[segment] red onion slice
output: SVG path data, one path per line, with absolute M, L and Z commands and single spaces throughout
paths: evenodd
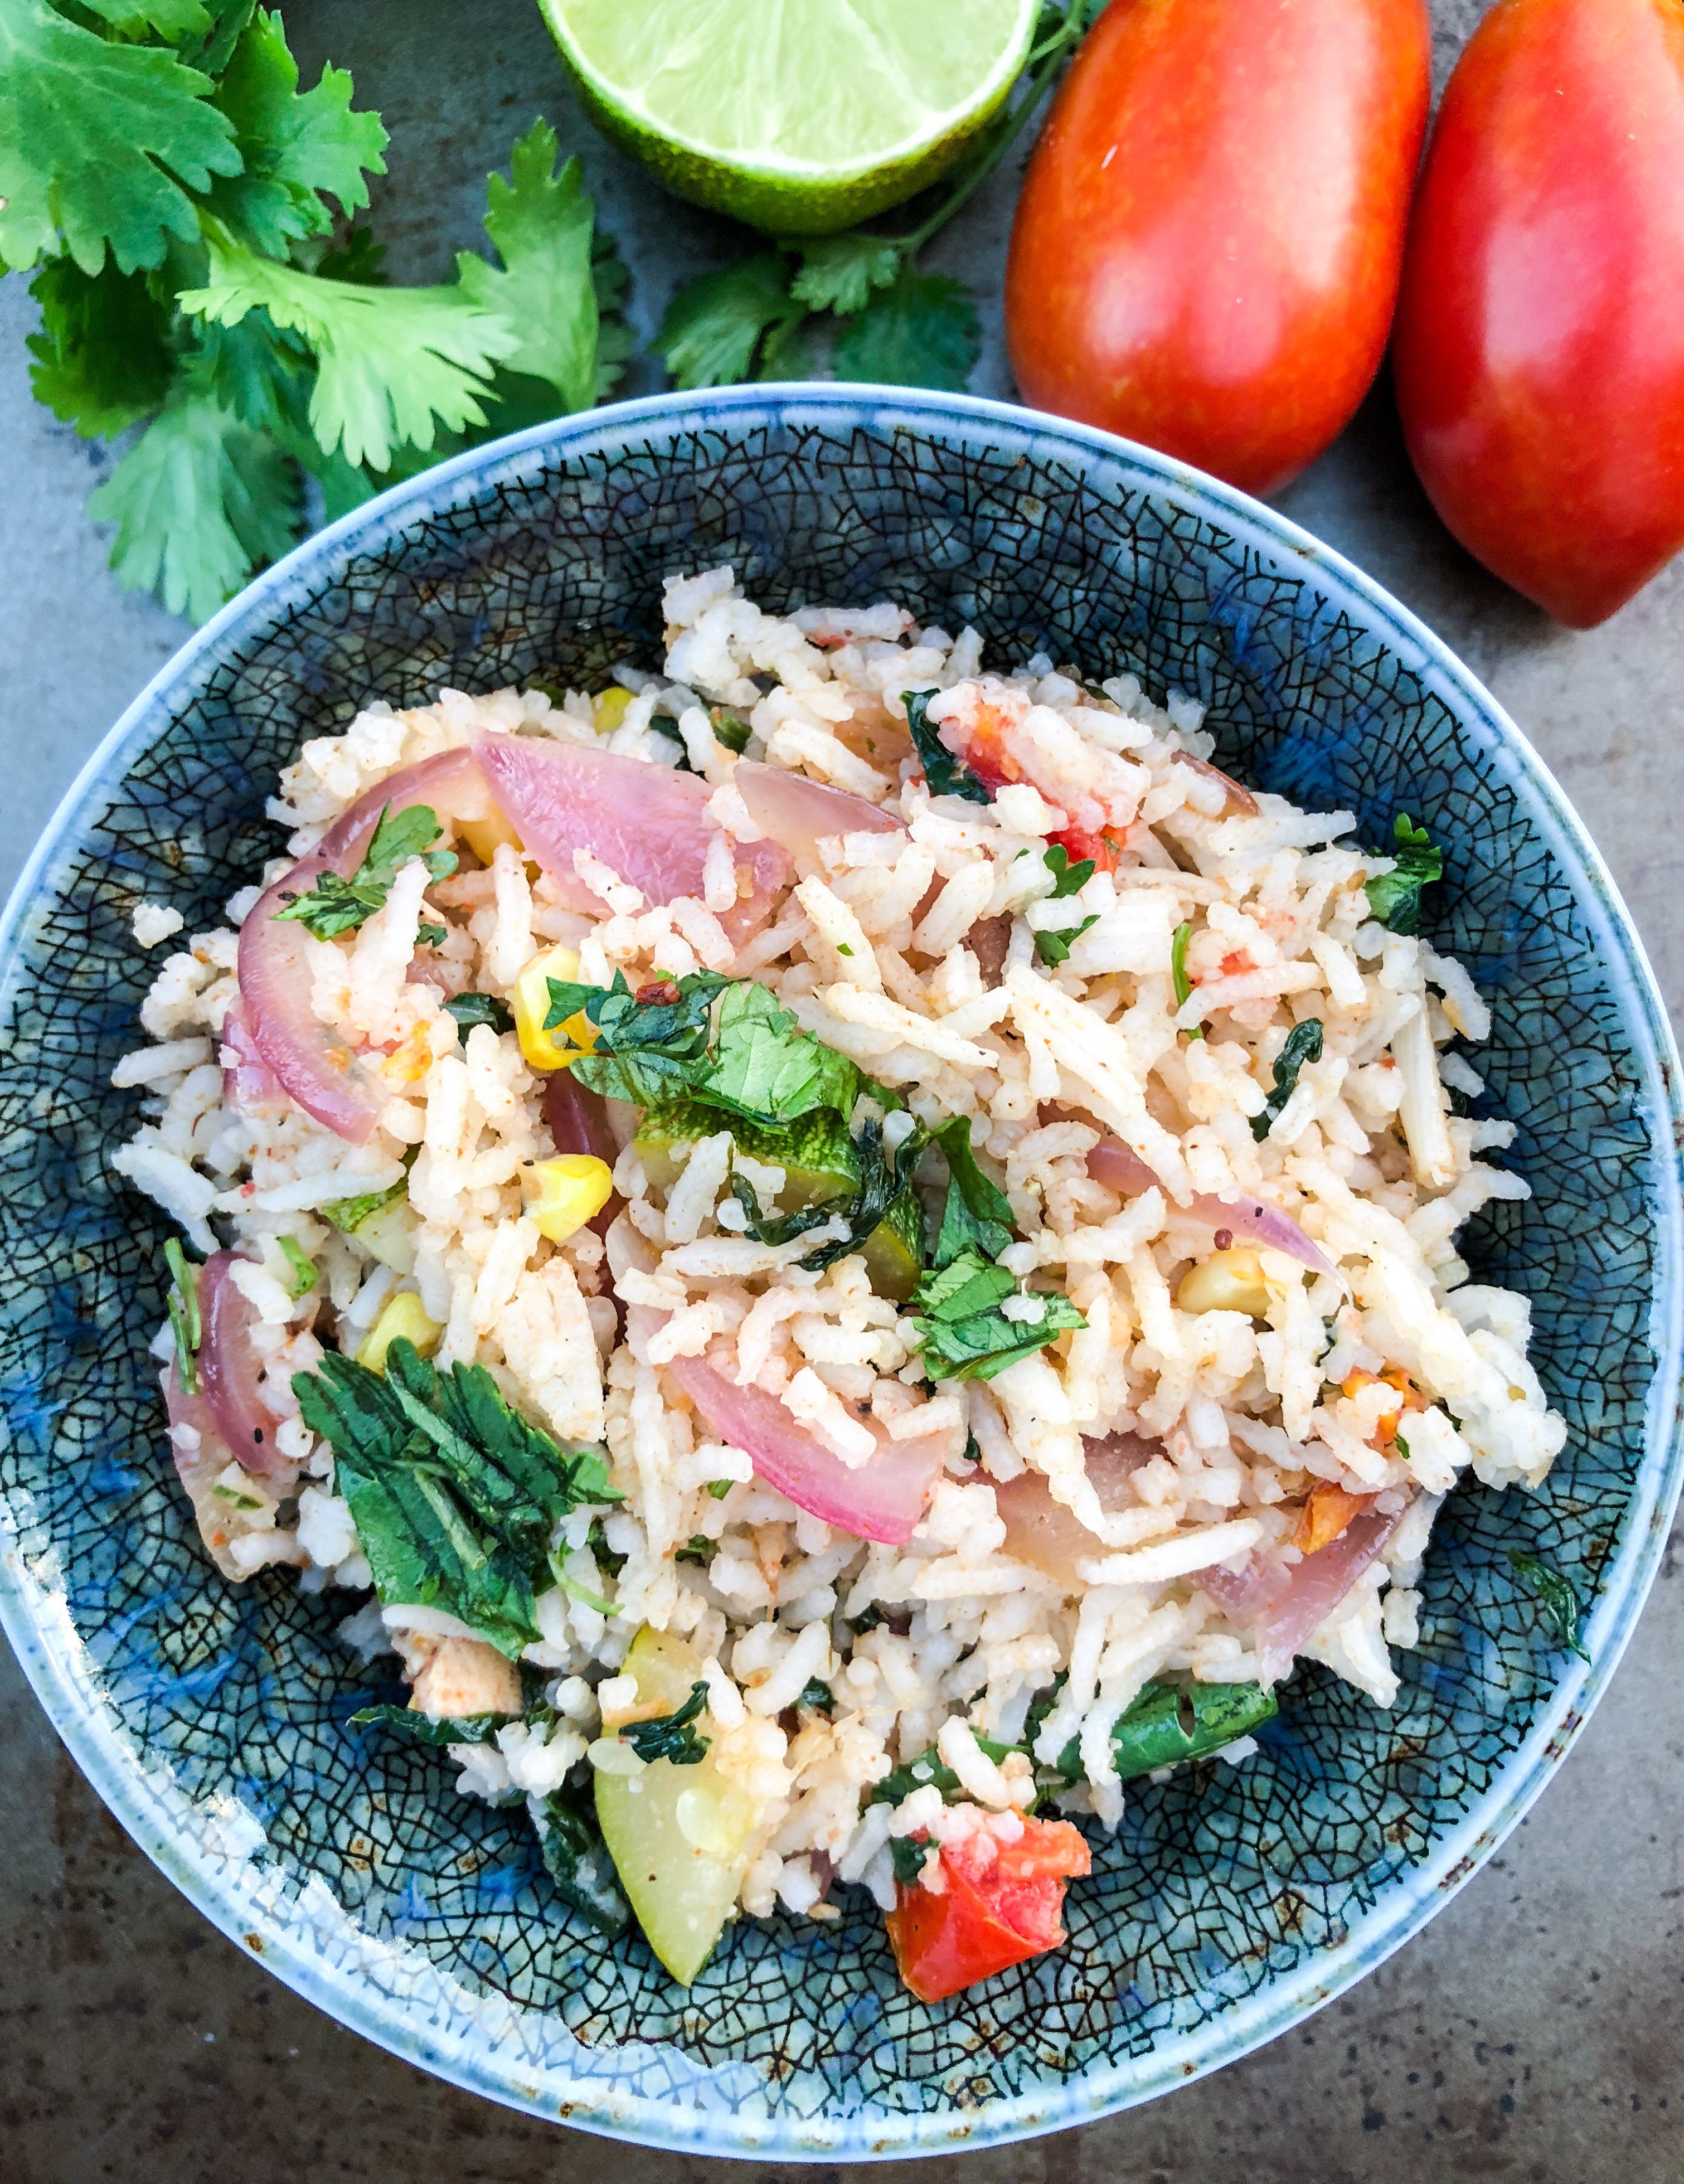
M 1282 1252 L 1317 1273 L 1338 1276 L 1335 1266 L 1288 1214 L 1252 1195 L 1230 1200 L 1210 1194 L 1198 1194 L 1184 1207 L 1172 1209 L 1217 1229 L 1228 1229 L 1235 1238 Z M 1132 1149 L 1117 1139 L 1103 1139 L 1087 1156 L 1088 1173 L 1096 1181 L 1121 1196 L 1134 1196 L 1158 1185 L 1157 1176 Z
M 276 916 L 291 897 L 305 892 L 329 869 L 349 879 L 355 871 L 382 811 L 389 805 L 394 815 L 420 803 L 431 806 L 442 820 L 484 818 L 491 809 L 485 782 L 469 749 L 455 748 L 400 771 L 371 788 L 341 816 L 315 850 L 268 889 L 248 913 L 241 929 L 237 967 L 242 1006 L 251 1045 L 287 1094 L 324 1127 L 353 1143 L 367 1140 L 387 1096 L 343 1039 L 316 1019 L 311 1006 L 311 977 L 304 928 Z
M 235 1254 L 220 1251 L 198 1270 L 198 1284 L 204 1332 L 197 1361 L 204 1403 L 219 1435 L 243 1468 L 257 1476 L 273 1477 L 295 1470 L 294 1460 L 282 1454 L 276 1444 L 276 1420 L 262 1400 L 259 1386 L 263 1364 L 250 1340 L 255 1311 L 232 1278 Z
M 259 1052 L 251 1034 L 241 1005 L 237 1000 L 230 1006 L 224 1021 L 220 1045 L 220 1057 L 223 1068 L 224 1100 L 248 1116 L 254 1116 L 286 1106 L 286 1091 Z
M 1381 1552 L 1400 1518 L 1370 1511 L 1353 1518 L 1339 1537 L 1288 1569 L 1278 1564 L 1258 1565 L 1255 1551 L 1252 1568 L 1239 1574 L 1215 1568 L 1200 1573 L 1195 1583 L 1220 1607 L 1231 1625 L 1250 1634 L 1257 1653 L 1258 1680 L 1267 1686 L 1288 1674 L 1299 1651 L 1328 1618 Z
M 1052 1496 L 1043 1474 L 1027 1469 L 1015 1479 L 995 1486 L 996 1512 L 1006 1526 L 1006 1551 L 1075 1591 L 1083 1585 L 1077 1564 L 1105 1553 L 1104 1545 Z M 1160 1445 L 1130 1433 L 1115 1433 L 1102 1439 L 1085 1440 L 1085 1471 L 1102 1510 L 1108 1515 L 1127 1507 L 1132 1498 L 1126 1485 L 1132 1474 L 1159 1451 Z
M 704 896 L 706 851 L 721 830 L 706 810 L 711 790 L 694 775 L 572 742 L 481 734 L 473 746 L 499 807 L 569 907 L 600 916 L 605 905 L 577 878 L 573 861 L 576 850 L 589 850 L 655 905 Z M 728 937 L 738 944 L 767 922 L 775 896 L 790 877 L 789 856 L 770 839 L 735 846 L 739 900 L 719 917 Z
M 789 854 L 816 861 L 819 841 L 851 833 L 906 832 L 905 822 L 862 797 L 779 767 L 744 760 L 733 770 L 732 781 L 754 823 Z
M 1185 751 L 1172 754 L 1176 761 L 1224 788 L 1226 800 L 1223 816 L 1257 816 L 1259 808 L 1253 794 L 1208 761 Z
M 700 1358 L 677 1358 L 661 1367 L 683 1390 L 712 1432 L 752 1458 L 756 1473 L 800 1507 L 839 1529 L 873 1541 L 904 1545 L 919 1521 L 943 1466 L 942 1435 L 895 1443 L 881 1435 L 879 1452 L 859 1469 L 847 1467 L 800 1427 L 775 1396 L 756 1386 L 739 1387 Z

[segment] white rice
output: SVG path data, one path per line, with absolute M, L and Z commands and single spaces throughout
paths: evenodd
M 948 1825 L 925 1790 L 894 1813 L 862 1802 L 890 1767 L 937 1744 L 976 1806 L 1006 1825 L 1022 1794 L 974 1739 L 1017 1740 L 1032 1695 L 1066 1675 L 1043 1747 L 1078 1737 L 1088 1780 L 1066 1802 L 1118 1819 L 1110 1727 L 1151 1677 L 1245 1681 L 1257 1658 L 1193 1580 L 1213 1565 L 1298 1559 L 1289 1541 L 1307 1492 L 1330 1481 L 1402 1516 L 1382 1557 L 1304 1649 L 1386 1707 L 1397 1687 L 1391 1652 L 1418 1643 L 1420 1565 L 1437 1502 L 1469 1466 L 1487 1486 L 1538 1485 L 1565 1437 L 1527 1362 L 1526 1300 L 1469 1281 L 1453 1234 L 1472 1212 L 1526 1187 L 1480 1156 L 1509 1142 L 1512 1125 L 1454 1117 L 1442 1088 L 1480 1086 L 1448 1040 L 1486 1038 L 1491 1015 L 1462 967 L 1369 919 L 1363 883 L 1386 865 L 1347 845 L 1352 814 L 1306 815 L 1272 795 L 1233 816 L 1220 783 L 1183 761 L 1211 748 L 1191 701 L 1155 709 L 1127 677 L 1096 696 L 1046 658 L 984 675 L 977 635 L 918 628 L 893 604 L 765 616 L 721 568 L 668 587 L 666 676 L 618 675 L 635 695 L 609 746 L 706 774 L 716 819 L 743 840 L 755 838 L 705 705 L 737 707 L 751 723 L 747 756 L 807 772 L 897 811 L 908 830 L 828 839 L 761 933 L 734 951 L 716 915 L 733 900 L 728 859 L 696 900 L 655 907 L 595 857 L 575 860 L 600 914 L 568 911 L 511 850 L 427 891 L 459 985 L 503 996 L 533 950 L 566 939 L 596 981 L 709 967 L 753 978 L 932 1123 L 963 1114 L 1023 1234 L 1005 1263 L 1062 1284 L 1089 1326 L 987 1382 L 928 1386 L 905 1311 L 873 1294 L 858 1256 L 818 1273 L 742 1234 L 723 1132 L 698 1145 L 669 1195 L 652 1190 L 629 1150 L 616 1173 L 653 1270 L 622 1278 L 621 1297 L 671 1313 L 659 1335 L 616 1341 L 604 1244 L 588 1229 L 555 1246 L 522 1215 L 521 1169 L 552 1150 L 516 1037 L 477 1027 L 463 1045 L 432 987 L 406 983 L 426 874 L 413 863 L 360 933 L 312 946 L 317 1013 L 386 1056 L 389 1102 L 369 1144 L 349 1147 L 294 1108 L 248 1116 L 225 1100 L 215 1046 L 235 992 L 235 928 L 255 893 L 162 965 L 142 1012 L 152 1044 L 120 1062 L 113 1081 L 142 1091 L 143 1126 L 112 1165 L 177 1220 L 196 1247 L 244 1252 L 282 1433 L 310 1484 L 260 1510 L 235 1545 L 240 1569 L 295 1562 L 307 1586 L 369 1582 L 353 1527 L 286 1384 L 326 1343 L 354 1350 L 393 1293 L 412 1290 L 444 1331 L 437 1360 L 480 1359 L 557 1436 L 605 1441 L 622 1502 L 603 1516 L 618 1576 L 599 1566 L 580 1511 L 556 1545 L 572 1586 L 545 1594 L 530 1652 L 566 1724 L 538 1747 L 521 1727 L 458 1753 L 465 1790 L 488 1797 L 552 1788 L 601 1729 L 599 1695 L 641 1624 L 686 1636 L 705 1662 L 716 1729 L 762 1812 L 741 1903 L 825 1912 L 813 1854 L 889 1902 L 888 1836 Z M 710 1435 L 664 1368 L 699 1354 L 778 1398 L 847 1464 L 873 1460 L 866 1410 L 898 1440 L 939 1430 L 948 1467 L 907 1546 L 867 1545 L 797 1509 Z M 589 700 L 505 691 L 399 713 L 376 703 L 340 734 L 307 744 L 270 806 L 301 855 L 371 785 L 475 731 L 592 739 Z M 1267 1251 L 1268 1317 L 1180 1309 L 1177 1286 L 1213 1243 L 1179 1208 L 1191 1193 L 1257 1194 L 1288 1212 L 1341 1268 L 1337 1280 Z M 933 718 L 1006 717 L 1034 775 L 984 806 L 929 794 L 912 764 L 883 755 L 904 689 L 937 688 Z M 1045 1474 L 1095 1530 L 1082 1584 L 1068 1590 L 1008 1551 L 994 1490 L 1029 1467 Z M 413 1273 L 396 1277 L 320 1217 L 326 1204 L 404 1178 L 418 1228 Z M 1125 861 L 1055 904 L 1040 850 L 1076 814 L 1126 830 Z M 1082 1503 L 1084 1440 L 1126 1430 L 1161 1445 L 1120 1511 Z M 1251 1132 L 1286 1031 L 1313 1015 L 1325 1043 L 1262 1143 Z M 1085 1154 L 1105 1132 L 1136 1148 L 1163 1185 L 1123 1201 L 1087 1174 Z M 1377 1431 L 1387 1391 L 1339 1384 L 1402 1366 L 1425 1401 L 1402 1449 Z M 980 921 L 1011 913 L 1011 939 L 997 983 L 969 945 Z M 1094 921 L 1055 969 L 1036 961 L 1034 933 Z M 1178 1012 L 1171 980 L 1172 933 L 1185 920 L 1194 995 Z M 293 1301 L 282 1238 L 318 1261 L 321 1284 Z M 812 1677 L 834 1691 L 834 1718 L 788 1714 Z M 134 921 L 142 946 L 170 936 L 178 913 L 143 904 Z M 360 1649 L 382 1641 L 365 1609 L 345 1625 Z M 466 1641 L 407 1624 L 409 1649 Z M 738 1159 L 766 1198 L 783 1173 Z

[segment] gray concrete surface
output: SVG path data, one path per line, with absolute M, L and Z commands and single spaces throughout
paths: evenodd
M 1171 2098 L 1082 2131 L 945 2163 L 945 2184 L 1412 2184 L 1453 2177 L 1514 2184 L 1659 2184 L 1684 2176 L 1684 1996 L 1679 1812 L 1684 1799 L 1684 1593 L 1671 1556 L 1610 1695 L 1532 1818 L 1422 1937 L 1300 2031 Z M 0 2184 L 527 2184 L 564 2174 L 585 2184 L 687 2184 L 718 2164 L 618 2148 L 501 2111 L 402 2065 L 316 2014 L 220 1938 L 131 1846 L 78 1775 L 0 1647 Z M 1471 565 L 1436 526 L 1409 474 L 1382 389 L 1337 447 L 1285 496 L 1283 506 L 1414 606 L 1489 683 L 1564 782 L 1638 920 L 1675 1017 L 1684 998 L 1684 936 L 1675 916 L 1684 862 L 1676 800 L 1684 791 L 1684 564 L 1595 632 L 1559 631 Z M 540 108 L 584 153 L 605 217 L 633 265 L 639 325 L 653 325 L 678 270 L 724 259 L 730 231 L 672 203 L 578 122 L 530 0 L 364 0 L 353 10 L 304 0 L 287 16 L 308 71 L 332 48 L 396 138 L 376 211 L 399 277 L 432 277 L 476 234 L 484 174 Z M 152 603 L 119 593 L 81 504 L 108 460 L 31 404 L 23 343 L 33 318 L 22 281 L 0 281 L 0 876 L 8 883 L 81 760 L 187 632 Z M 1008 393 L 993 301 L 1013 189 L 1006 174 L 945 241 L 943 262 L 982 289 L 989 342 L 978 390 Z M 1436 0 L 1441 78 L 1479 9 L 1475 0 Z M 797 2173 L 755 2164 L 763 2184 Z

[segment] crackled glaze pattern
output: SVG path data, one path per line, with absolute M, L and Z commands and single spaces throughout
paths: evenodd
M 26 1541 L 1 1588 L 13 1630 L 80 1757 L 136 1831 L 231 1931 L 256 1919 L 283 1975 L 365 2031 L 500 2098 L 628 2135 L 715 2150 L 845 2154 L 1013 2136 L 1140 2098 L 1274 2032 L 1394 1947 L 1519 1816 L 1623 1641 L 1677 1484 L 1670 1433 L 1678 1256 L 1664 1027 L 1621 913 L 1549 783 L 1486 698 L 1402 611 L 1266 512 L 1118 443 L 986 404 L 811 391 L 628 405 L 464 461 L 306 547 L 190 646 L 113 739 L 14 905 L 6 973 L 0 1390 L 8 1432 L 0 1473 Z M 1139 1791 L 1069 1904 L 1069 1947 L 934 2009 L 899 1992 L 878 1914 L 855 1892 L 839 1924 L 743 1923 L 687 1997 L 635 1941 L 610 1947 L 562 1912 L 522 1819 L 454 1799 L 442 1758 L 373 1741 L 346 1719 L 377 1690 L 332 1635 L 349 1603 L 304 1600 L 283 1576 L 228 1588 L 203 1559 L 169 1464 L 148 1340 L 159 1317 L 157 1216 L 105 1173 L 104 1150 L 133 1126 L 134 1096 L 108 1087 L 150 969 L 127 931 L 137 895 L 178 902 L 192 932 L 279 844 L 262 811 L 276 767 L 376 694 L 405 705 L 534 676 L 587 684 L 622 656 L 655 657 L 661 577 L 728 560 L 767 605 L 891 597 L 951 628 L 974 621 L 1006 661 L 1035 650 L 1198 694 L 1235 771 L 1304 803 L 1350 805 L 1373 840 L 1399 809 L 1428 815 L 1448 861 L 1436 936 L 1468 961 L 1497 1011 L 1485 1106 L 1521 1125 L 1511 1158 L 1537 1194 L 1475 1224 L 1469 1259 L 1535 1300 L 1538 1368 L 1573 1430 L 1543 1496 L 1460 1494 L 1445 1513 L 1425 1580 L 1425 1642 L 1388 1716 L 1314 1669 L 1296 1677 L 1251 1766 L 1206 1765 Z M 1593 1602 L 1592 1677 L 1549 1643 L 1505 1558 L 1515 1544 L 1542 1552 Z M 180 1817 L 235 1800 L 263 1830 L 256 1863 L 213 1875 Z M 332 1900 L 367 1944 L 328 1950 L 298 1906 Z

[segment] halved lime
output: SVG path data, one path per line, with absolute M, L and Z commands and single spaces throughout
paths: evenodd
M 897 203 L 946 173 L 1002 103 L 1029 52 L 1041 0 L 540 0 L 594 121 L 681 195 L 776 234 L 831 233 Z

